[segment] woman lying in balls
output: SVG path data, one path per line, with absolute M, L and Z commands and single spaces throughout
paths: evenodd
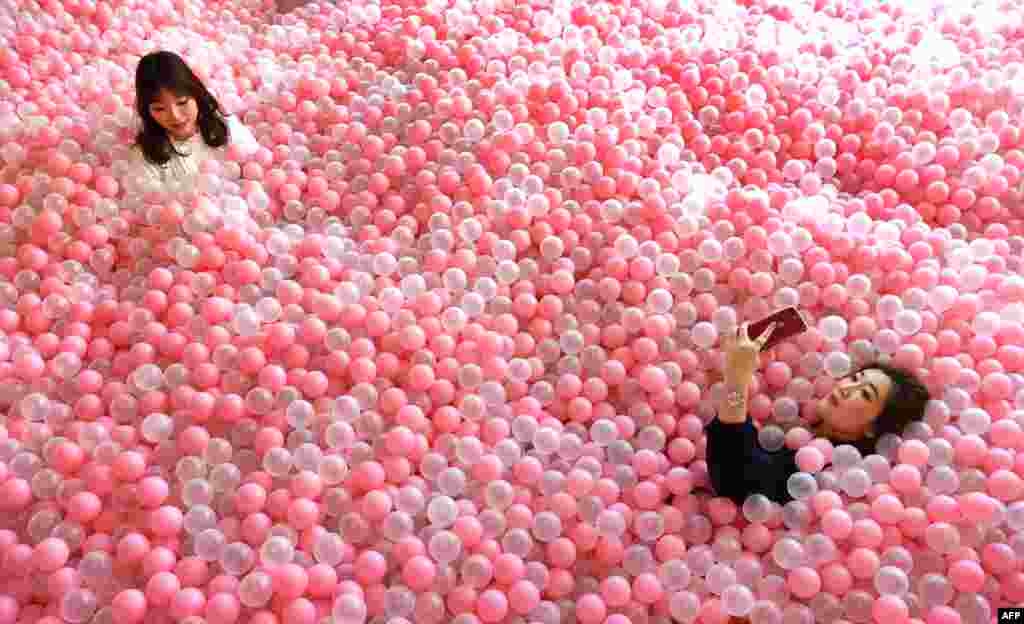
M 724 377 L 726 393 L 715 419 L 708 425 L 706 454 L 709 476 L 716 493 L 741 505 L 749 495 L 760 493 L 781 505 L 791 499 L 787 486 L 788 478 L 798 471 L 793 450 L 784 448 L 774 452 L 767 451 L 759 444 L 757 431 L 748 415 L 747 399 L 750 386 L 759 363 L 759 355 L 775 328 L 771 325 L 755 339 L 750 339 L 745 323 L 727 344 Z M 850 444 L 866 455 L 874 453 L 877 440 L 885 434 L 901 434 L 907 424 L 922 417 L 929 398 L 929 391 L 913 374 L 898 368 L 882 364 L 870 364 L 839 380 L 831 393 L 819 401 L 816 407 L 821 422 L 814 432 L 836 444 Z

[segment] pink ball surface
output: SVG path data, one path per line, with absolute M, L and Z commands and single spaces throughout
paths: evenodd
M 144 593 L 138 590 L 131 589 L 122 591 L 115 596 L 111 604 L 116 619 L 127 624 L 133 624 L 144 620 L 147 609 L 147 602 Z

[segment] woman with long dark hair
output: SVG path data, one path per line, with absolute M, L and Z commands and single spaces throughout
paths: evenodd
M 787 484 L 789 477 L 798 471 L 793 450 L 768 451 L 760 446 L 757 431 L 747 413 L 747 395 L 759 362 L 759 354 L 773 328 L 769 326 L 764 335 L 751 339 L 744 324 L 726 346 L 725 383 L 727 392 L 716 417 L 708 426 L 706 457 L 709 476 L 716 493 L 741 505 L 750 494 L 761 494 L 782 505 L 791 499 Z M 864 456 L 873 453 L 878 439 L 887 434 L 901 434 L 906 425 L 923 417 L 930 395 L 927 389 L 910 371 L 874 362 L 839 380 L 833 391 L 817 403 L 816 410 L 821 420 L 815 432 L 836 444 L 855 446 Z
M 133 165 L 129 174 L 129 183 L 140 183 L 146 188 L 188 188 L 198 174 L 203 161 L 220 153 L 231 142 L 238 142 L 244 155 L 256 151 L 260 146 L 249 130 L 235 117 L 226 115 L 216 99 L 180 56 L 170 51 L 157 51 L 141 58 L 136 71 L 136 104 L 142 127 L 137 135 L 133 151 Z

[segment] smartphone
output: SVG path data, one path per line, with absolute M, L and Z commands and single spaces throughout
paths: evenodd
M 776 327 L 761 351 L 769 350 L 781 342 L 805 332 L 809 326 L 802 313 L 796 307 L 787 307 L 767 317 L 748 326 L 748 336 L 752 340 L 763 334 L 772 323 L 776 323 Z

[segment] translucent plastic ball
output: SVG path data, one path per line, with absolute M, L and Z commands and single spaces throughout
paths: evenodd
M 796 500 L 804 500 L 814 495 L 818 490 L 818 483 L 813 475 L 806 473 L 799 472 L 791 475 L 787 481 L 787 492 Z
M 691 578 L 691 574 L 689 568 L 682 560 L 677 559 L 673 559 L 663 563 L 659 569 L 658 576 L 666 590 L 671 591 L 681 591 L 688 586 Z
M 910 581 L 905 572 L 899 568 L 891 566 L 884 566 L 879 569 L 875 576 L 874 581 L 875 587 L 880 595 L 890 595 L 903 596 L 910 590 Z
M 225 546 L 221 552 L 219 561 L 222 568 L 229 574 L 236 576 L 240 576 L 249 571 L 256 562 L 256 554 L 251 547 L 242 542 L 234 542 Z
M 815 566 L 820 566 L 836 560 L 840 552 L 833 539 L 830 537 L 821 533 L 815 533 L 807 538 L 805 545 L 806 553 L 811 564 Z
M 839 472 L 844 472 L 852 468 L 860 463 L 862 459 L 861 454 L 856 447 L 848 445 L 839 445 L 834 450 L 832 456 L 832 465 L 835 470 Z
M 262 607 L 268 603 L 272 595 L 274 588 L 274 582 L 272 577 L 267 573 L 257 570 L 246 575 L 241 581 L 238 587 L 238 596 L 241 603 L 247 607 L 252 608 L 258 608 Z
M 698 348 L 705 349 L 710 349 L 718 339 L 718 333 L 713 324 L 706 322 L 699 322 L 691 329 L 691 335 L 694 343 Z
M 669 600 L 669 612 L 674 619 L 679 622 L 693 622 L 700 611 L 701 601 L 697 594 L 689 591 L 681 591 L 673 594 Z
M 833 351 L 825 356 L 824 365 L 825 371 L 832 377 L 838 379 L 843 377 L 850 373 L 853 367 L 853 364 L 849 355 L 843 352 Z
M 427 516 L 429 521 L 435 526 L 439 528 L 445 528 L 454 524 L 458 514 L 458 508 L 456 502 L 451 498 L 447 496 L 436 496 L 427 504 Z
M 954 597 L 955 590 L 952 584 L 945 574 L 931 573 L 923 574 L 917 581 L 916 586 L 916 592 L 920 600 L 922 608 L 928 609 L 935 606 L 941 606 L 950 604 Z
M 783 538 L 775 543 L 772 550 L 772 554 L 776 563 L 781 567 L 788 570 L 794 569 L 803 565 L 806 559 L 804 548 L 799 542 L 791 538 Z
M 921 330 L 923 323 L 921 316 L 916 310 L 903 310 L 896 315 L 893 321 L 893 327 L 903 336 L 912 336 Z
M 440 531 L 430 538 L 428 545 L 428 551 L 432 558 L 442 564 L 447 564 L 457 559 L 462 551 L 462 543 L 456 534 L 448 531 Z
M 785 444 L 785 431 L 780 427 L 773 425 L 769 425 L 762 428 L 758 431 L 758 440 L 761 447 L 768 451 L 776 451 L 782 448 Z
M 744 502 L 741 509 L 744 516 L 750 523 L 764 523 L 771 515 L 773 507 L 772 501 L 762 494 L 751 494 Z
M 841 317 L 835 316 L 829 316 L 820 320 L 818 324 L 818 329 L 827 340 L 834 342 L 838 342 L 842 340 L 846 337 L 848 329 L 846 320 Z
M 62 596 L 60 603 L 60 614 L 63 619 L 71 624 L 79 624 L 90 621 L 99 606 L 98 598 L 93 592 L 86 589 L 73 589 Z
M 958 420 L 958 425 L 963 432 L 968 435 L 985 435 L 988 431 L 991 424 L 992 418 L 985 410 L 978 408 L 969 408 L 962 411 Z
M 748 587 L 738 584 L 734 584 L 727 588 L 722 594 L 722 603 L 727 613 L 732 616 L 741 617 L 747 616 L 753 608 L 755 601 L 755 595 Z
M 555 514 L 551 512 L 540 512 L 534 516 L 532 533 L 537 540 L 546 543 L 552 542 L 562 535 L 562 523 L 560 518 Z
M 292 542 L 284 537 L 271 537 L 263 543 L 260 549 L 260 559 L 270 565 L 283 565 L 292 561 L 295 553 L 295 548 Z
M 730 567 L 723 564 L 714 564 L 708 571 L 706 575 L 706 586 L 712 592 L 719 595 L 723 594 L 727 589 L 735 585 L 736 581 L 736 572 Z
M 866 495 L 872 484 L 871 476 L 864 470 L 860 468 L 853 468 L 840 475 L 839 480 L 839 486 L 845 493 L 853 498 L 860 498 Z

